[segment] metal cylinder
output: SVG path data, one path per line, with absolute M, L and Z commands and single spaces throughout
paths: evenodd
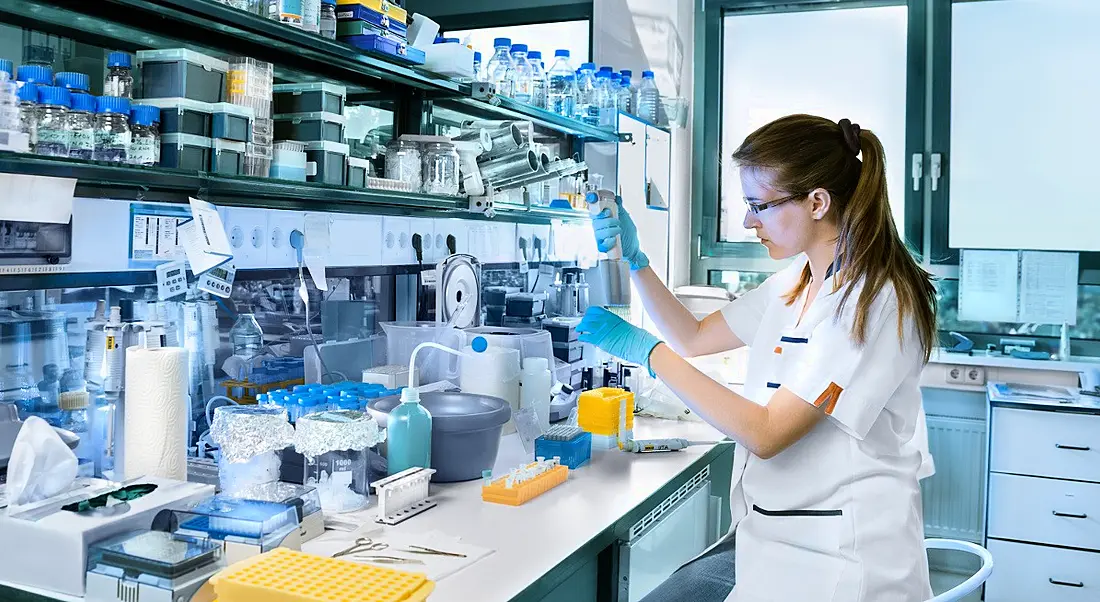
M 486 153 L 493 149 L 491 133 L 490 129 L 480 128 L 475 128 L 464 132 L 455 138 L 454 141 L 471 142 L 475 142 L 479 143 Z
M 532 151 L 527 149 L 514 152 L 479 165 L 484 179 L 494 182 L 509 179 L 526 174 L 532 174 L 538 171 L 540 167 L 539 157 Z
M 511 123 L 503 127 L 490 131 L 490 136 L 492 144 L 490 155 L 497 157 L 511 153 L 523 147 L 524 142 L 521 130 L 516 124 Z

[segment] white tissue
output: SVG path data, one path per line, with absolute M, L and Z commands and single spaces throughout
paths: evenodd
M 78 461 L 73 451 L 69 449 L 58 434 L 47 422 L 36 416 L 31 416 L 25 421 L 16 438 L 8 466 L 7 494 L 10 514 L 21 506 L 52 497 L 69 490 L 77 475 Z
M 186 454 L 187 438 L 187 420 L 189 411 L 188 380 L 188 352 L 178 347 L 151 349 L 132 347 L 126 350 L 126 387 L 124 442 L 124 473 L 126 480 L 151 476 L 185 481 L 187 474 Z

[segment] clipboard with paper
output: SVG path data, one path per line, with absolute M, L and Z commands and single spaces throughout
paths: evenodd
M 232 249 L 216 206 L 208 202 L 189 197 L 192 217 L 178 226 L 178 233 L 192 272 L 196 275 L 200 275 L 231 261 L 233 257 Z

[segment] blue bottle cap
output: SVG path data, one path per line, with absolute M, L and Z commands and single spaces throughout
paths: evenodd
M 655 72 L 646 70 L 647 71 L 643 71 L 643 78 L 646 79 L 653 79 L 654 77 L 654 73 Z
M 625 77 L 632 77 L 634 71 L 625 69 L 620 71 L 620 74 Z
M 528 58 L 534 60 L 540 60 L 542 59 L 542 55 L 541 51 L 530 51 L 528 54 Z
M 629 87 L 631 84 L 631 76 L 627 75 L 622 75 L 620 80 L 623 87 Z
M 61 72 L 56 74 L 54 79 L 55 85 L 74 90 L 86 92 L 90 89 L 90 79 L 87 74 L 74 72 Z
M 600 72 L 605 72 L 610 73 L 614 71 L 613 67 L 609 66 L 601 66 L 599 69 Z
M 125 52 L 110 52 L 108 56 L 107 63 L 108 67 L 117 67 L 132 68 L 132 59 L 130 54 Z
M 18 89 L 17 94 L 19 101 L 24 102 L 29 102 L 37 104 L 38 98 L 37 85 L 29 83 L 25 83 Z
M 570 51 L 565 49 L 557 49 L 555 52 L 555 57 L 562 57 L 569 58 L 570 56 Z
M 13 79 L 14 75 L 14 65 L 12 61 L 7 59 L 0 59 L 0 71 L 7 72 L 9 79 Z
M 336 5 L 338 1 L 334 0 L 322 0 L 322 4 Z
M 511 38 L 496 38 L 494 41 L 494 47 L 498 48 L 503 47 L 511 47 L 512 43 Z
M 481 353 L 485 351 L 488 347 L 487 340 L 481 336 L 477 336 L 472 340 L 471 346 L 475 352 Z
M 621 75 L 618 73 L 610 72 L 609 77 L 612 81 L 617 82 L 621 80 Z
M 103 114 L 110 113 L 116 113 L 129 117 L 131 104 L 130 99 L 121 97 L 107 96 L 101 96 L 97 98 L 97 113 Z
M 39 104 L 57 106 L 70 107 L 70 93 L 68 89 L 57 86 L 38 86 L 38 99 Z
M 72 93 L 70 98 L 71 100 L 71 107 L 74 111 L 91 112 L 95 113 L 97 104 L 96 101 L 96 97 L 89 94 L 79 93 Z
M 521 52 L 525 52 L 524 53 L 528 52 L 528 45 L 524 44 L 513 44 L 511 47 L 511 53 Z
M 481 62 L 482 60 L 482 54 L 479 52 L 475 52 L 474 55 L 474 61 L 477 62 Z
M 591 62 L 586 62 L 581 65 L 579 69 L 581 71 L 590 70 L 595 71 L 595 64 Z
M 611 74 L 608 72 L 604 71 L 600 71 L 595 74 L 597 79 L 609 79 Z
M 53 84 L 53 72 L 51 67 L 40 65 L 21 65 L 17 71 L 17 80 L 22 82 L 45 85 L 49 86 Z
M 133 125 L 146 126 L 150 126 L 155 122 L 159 120 L 160 108 L 148 105 L 132 105 L 130 111 L 131 122 Z M 266 369 L 257 368 L 256 372 L 266 373 Z

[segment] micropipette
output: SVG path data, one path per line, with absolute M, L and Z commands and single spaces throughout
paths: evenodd
M 623 450 L 634 453 L 649 453 L 679 451 L 694 445 L 709 445 L 716 444 L 716 441 L 691 441 L 681 438 L 668 438 L 664 439 L 634 440 L 626 440 L 623 445 Z

